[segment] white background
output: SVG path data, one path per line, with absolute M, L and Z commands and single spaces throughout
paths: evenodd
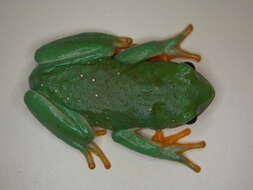
M 253 185 L 252 163 L 253 159 L 253 105 L 252 101 L 253 95 L 252 85 L 253 79 L 253 37 L 253 1 L 239 0 L 224 1 L 219 0 L 205 1 L 178 0 L 174 1 L 164 0 L 123 0 L 109 0 L 103 1 L 89 0 L 45 0 L 41 1 L 33 0 L 0 0 L 0 120 L 0 190 L 68 190 L 72 189 L 135 190 L 187 190 L 191 189 L 220 190 L 247 190 L 252 189 Z M 49 133 L 31 114 L 26 108 L 23 102 L 23 95 L 28 88 L 28 76 L 36 64 L 33 58 L 34 51 L 43 44 L 55 39 L 77 33 L 91 31 L 105 32 L 133 37 L 139 43 L 153 39 L 163 39 L 180 32 L 189 22 L 195 26 L 194 32 L 183 44 L 184 48 L 201 53 L 203 60 L 196 64 L 197 69 L 206 76 L 216 89 L 216 98 L 208 109 L 192 127 L 193 134 L 184 140 L 206 140 L 208 145 L 205 149 L 192 151 L 186 154 L 203 167 L 201 173 L 197 174 L 184 166 L 173 162 L 151 158 L 127 149 L 113 142 L 109 135 L 97 138 L 97 142 L 109 157 L 112 163 L 112 169 L 108 171 L 103 168 L 100 160 L 96 159 L 97 167 L 93 172 L 87 168 L 86 162 L 82 154 L 62 142 Z M 184 129 L 182 127 L 176 130 L 167 130 L 167 134 Z

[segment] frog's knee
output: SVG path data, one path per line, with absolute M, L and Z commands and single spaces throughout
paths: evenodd
M 31 90 L 29 90 L 25 93 L 24 97 L 24 101 L 29 108 L 29 106 L 30 104 L 35 103 L 36 98 L 37 94 L 37 93 Z
M 29 90 L 24 94 L 24 100 L 27 106 L 33 115 L 48 129 L 55 135 L 62 140 L 68 144 L 76 148 L 81 149 L 82 145 L 90 143 L 94 139 L 95 135 L 89 124 L 85 119 L 85 118 L 78 113 L 68 109 L 63 106 L 59 105 L 52 104 L 49 100 L 35 91 Z

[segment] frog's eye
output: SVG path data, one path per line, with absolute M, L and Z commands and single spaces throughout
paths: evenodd
M 189 125 L 194 124 L 197 120 L 197 116 L 195 117 L 191 120 L 186 123 L 187 124 Z
M 189 62 L 183 62 L 186 64 L 190 66 L 195 70 L 195 67 L 193 63 Z

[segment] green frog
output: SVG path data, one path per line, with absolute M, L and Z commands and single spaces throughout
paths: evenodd
M 134 44 L 131 38 L 118 36 L 102 33 L 83 33 L 57 40 L 40 47 L 35 54 L 35 59 L 38 64 L 29 77 L 30 90 L 25 93 L 24 100 L 27 106 L 34 116 L 49 130 L 56 136 L 71 146 L 79 150 L 85 157 L 90 169 L 96 168 L 93 158 L 93 154 L 99 157 L 106 168 L 110 169 L 111 165 L 104 153 L 94 141 L 94 137 L 106 134 L 107 129 L 112 131 L 112 139 L 126 147 L 143 154 L 158 158 L 180 162 L 197 172 L 201 171 L 200 167 L 185 156 L 184 152 L 191 149 L 202 148 L 206 145 L 204 141 L 192 143 L 179 143 L 178 140 L 190 134 L 189 128 L 170 136 L 165 136 L 162 130 L 168 128 L 174 128 L 182 125 L 194 123 L 199 115 L 204 111 L 213 100 L 215 93 L 211 84 L 197 71 L 191 62 L 173 62 L 172 59 L 179 58 L 190 59 L 197 62 L 201 60 L 199 55 L 183 50 L 180 46 L 181 42 L 194 30 L 191 24 L 179 34 L 169 39 L 158 41 L 152 41 L 142 44 Z M 155 131 L 154 135 L 150 138 L 143 136 L 139 131 L 147 127 Z M 102 128 L 98 131 L 97 127 Z

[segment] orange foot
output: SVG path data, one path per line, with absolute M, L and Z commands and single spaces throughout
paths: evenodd
M 95 162 L 94 161 L 92 153 L 99 157 L 103 164 L 106 169 L 110 169 L 111 168 L 111 164 L 107 157 L 106 156 L 97 144 L 93 142 L 89 143 L 91 144 L 86 145 L 86 147 L 82 150 L 81 151 L 84 155 L 86 158 L 88 165 L 90 169 L 94 169 L 96 166 Z M 101 136 L 107 134 L 107 130 L 98 130 L 94 132 L 96 136 Z
M 133 39 L 129 37 L 119 37 L 118 42 L 117 40 L 117 45 L 115 47 L 114 55 L 116 55 L 129 48 L 134 46 L 135 45 L 137 44 L 133 44 Z
M 107 130 L 97 130 L 96 132 L 95 130 L 95 135 L 98 136 L 102 136 L 107 134 Z
M 149 59 L 147 60 L 150 61 L 164 61 L 166 62 L 176 58 L 190 59 L 195 61 L 198 62 L 201 60 L 201 56 L 197 54 L 193 53 L 192 53 L 181 48 L 181 44 L 184 40 L 193 30 L 193 26 L 190 24 L 178 35 L 173 38 L 168 40 L 167 43 L 174 43 L 176 44 L 166 51 L 160 54 Z
M 156 143 L 160 144 L 163 147 L 182 147 L 183 149 L 184 150 L 178 153 L 178 154 L 182 156 L 185 160 L 185 164 L 196 172 L 200 172 L 201 168 L 196 164 L 187 158 L 183 153 L 189 150 L 194 149 L 204 148 L 206 145 L 207 144 L 203 141 L 198 142 L 194 143 L 187 143 L 181 144 L 183 143 L 178 143 L 178 140 L 186 136 L 190 135 L 191 131 L 189 128 L 188 128 L 176 134 L 170 136 L 166 136 L 165 138 L 163 131 L 161 130 L 157 130 L 153 136 L 151 140 Z
M 111 168 L 111 164 L 107 157 L 106 156 L 103 152 L 98 145 L 93 142 L 91 143 L 87 146 L 87 150 L 82 152 L 85 156 L 87 160 L 88 165 L 90 169 L 94 169 L 96 167 L 92 154 L 93 153 L 100 158 L 100 159 L 104 165 L 104 166 L 106 169 L 110 169 Z

